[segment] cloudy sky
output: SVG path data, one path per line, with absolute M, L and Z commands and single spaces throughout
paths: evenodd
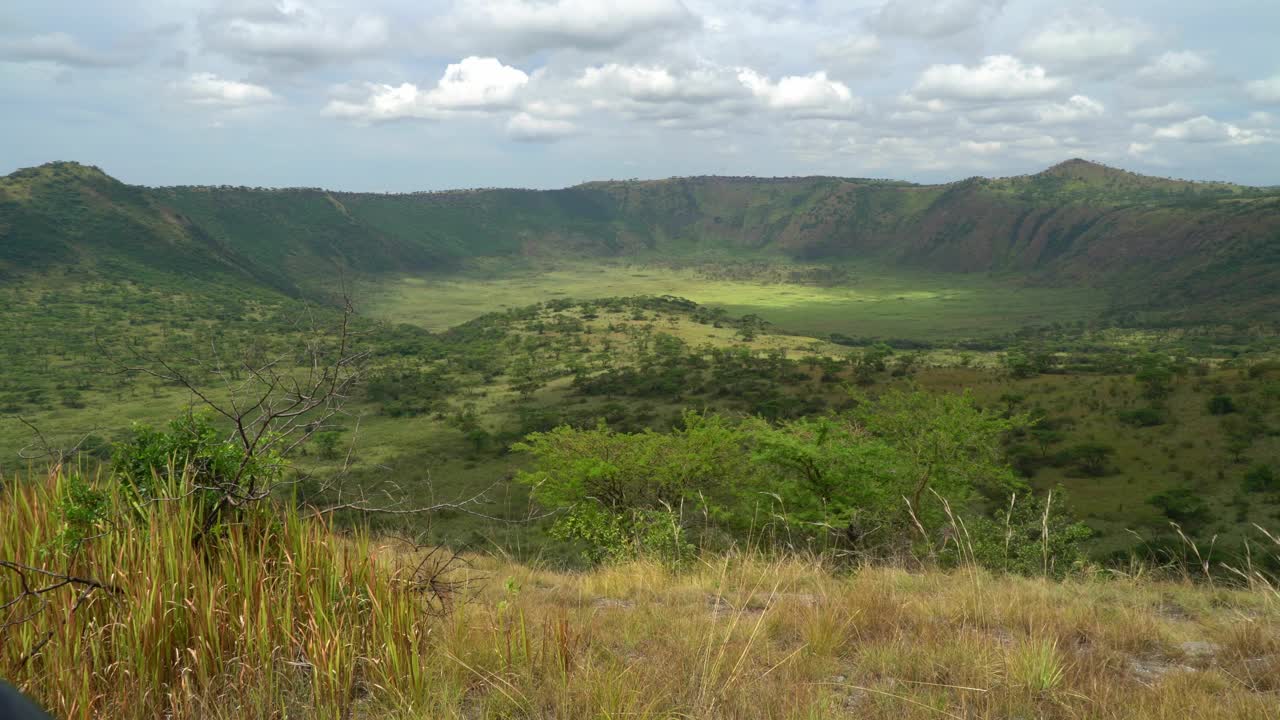
M 875 176 L 927 181 L 1030 172 L 1075 155 L 1156 175 L 1280 185 L 1280 1 L 1263 0 L 804 0 L 60 0 L 6 0 L 0 6 L 0 172 L 62 158 L 96 164 L 125 181 L 147 184 L 208 183 L 323 186 L 342 189 L 405 190 L 484 186 L 560 187 L 591 179 L 707 174 Z

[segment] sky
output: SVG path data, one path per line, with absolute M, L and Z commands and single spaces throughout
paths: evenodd
M 1280 185 L 1280 3 L 1275 0 L 802 0 L 94 0 L 5 0 L 0 6 L 0 173 L 57 159 L 90 163 L 127 182 L 150 185 L 225 184 L 393 191 L 502 186 L 558 188 L 590 180 L 705 175 L 882 177 L 927 182 L 1034 172 L 1074 156 L 1159 176 Z

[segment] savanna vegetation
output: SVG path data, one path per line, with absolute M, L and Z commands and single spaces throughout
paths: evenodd
M 63 717 L 1187 717 L 1270 717 L 1280 674 L 1280 357 L 1274 320 L 1273 191 L 1150 179 L 1070 162 L 1035 176 L 930 187 L 867 181 L 703 178 L 657 183 L 596 183 L 560 192 L 486 191 L 395 196 L 239 188 L 131 188 L 83 165 L 45 165 L 0 180 L 0 636 L 0 672 Z M 1142 261 L 1109 270 L 1093 288 L 1078 279 L 1118 236 L 1168 231 L 1190 215 L 1231 228 L 1211 258 L 1187 249 L 1135 291 Z M 979 204 L 984 222 L 937 224 L 938 213 L 968 213 Z

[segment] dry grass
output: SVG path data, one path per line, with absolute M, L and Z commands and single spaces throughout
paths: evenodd
M 1241 589 L 1097 577 L 1061 582 L 988 575 L 979 571 L 915 572 L 884 566 L 837 573 L 817 559 L 721 555 L 679 571 L 643 561 L 579 574 L 536 568 L 492 556 L 478 557 L 454 579 L 475 579 L 479 592 L 442 617 L 406 583 L 418 553 L 360 535 L 337 536 L 321 523 L 289 512 L 256 515 L 229 529 L 213 553 L 189 543 L 192 508 L 182 500 L 153 505 L 136 520 L 123 521 L 70 555 L 56 547 L 57 500 L 67 481 L 57 474 L 46 481 L 13 483 L 0 501 L 0 557 L 119 585 L 120 595 L 96 591 L 72 614 L 78 591 L 69 587 L 44 596 L 51 604 L 30 621 L 0 632 L 0 671 L 64 718 L 284 718 L 288 717 L 541 718 L 1275 718 L 1280 697 L 1280 600 L 1265 588 Z M 17 593 L 16 574 L 0 572 L 0 604 Z M 27 661 L 23 659 L 48 631 L 54 637 Z

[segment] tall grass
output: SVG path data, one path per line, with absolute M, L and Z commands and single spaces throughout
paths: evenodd
M 455 579 L 483 580 L 476 593 L 443 606 L 418 591 L 420 552 L 358 532 L 337 533 L 322 520 L 283 506 L 253 509 L 208 542 L 190 542 L 199 509 L 172 486 L 169 500 L 136 507 L 106 482 L 109 521 L 87 529 L 87 540 L 68 543 L 63 509 L 77 481 L 69 473 L 11 482 L 0 497 L 0 559 L 101 582 L 117 591 L 67 586 L 7 608 L 0 620 L 30 618 L 0 630 L 0 672 L 62 718 L 894 718 L 1273 718 L 1280 697 L 1280 604 L 1270 584 L 1241 588 L 1132 578 L 1051 580 L 992 575 L 971 565 L 949 572 L 866 566 L 853 570 L 828 567 L 821 558 L 742 553 L 707 557 L 680 570 L 642 560 L 571 574 L 479 555 Z M 19 576 L 0 568 L 0 604 L 20 595 Z
M 76 477 L 57 471 L 41 482 L 11 484 L 4 497 L 0 523 L 0 557 L 33 567 L 97 580 L 120 591 L 94 591 L 76 607 L 82 589 L 71 585 L 10 608 L 30 620 L 10 625 L 0 636 L 2 671 L 32 690 L 60 717 L 275 717 L 305 706 L 320 716 L 343 716 L 369 688 L 390 688 L 403 697 L 427 696 L 422 670 L 431 654 L 432 621 L 421 597 L 402 590 L 403 568 L 380 559 L 381 550 L 360 532 L 339 538 L 322 520 L 303 517 L 289 508 L 257 508 L 244 513 L 215 538 L 200 544 L 191 542 L 200 512 L 195 495 L 168 488 L 170 499 L 136 507 L 119 490 L 109 490 L 107 517 L 113 520 L 76 548 L 61 544 L 63 505 Z M 0 573 L 0 598 L 18 597 L 20 579 L 16 573 Z

